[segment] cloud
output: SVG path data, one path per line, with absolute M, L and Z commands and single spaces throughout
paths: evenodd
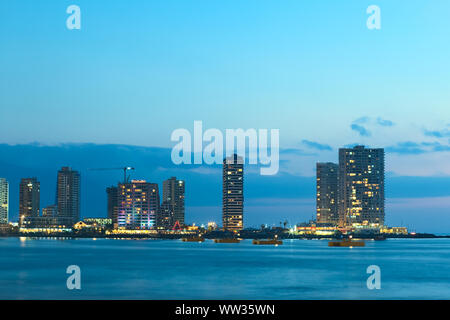
M 384 148 L 388 152 L 402 154 L 420 154 L 432 152 L 443 152 L 450 151 L 450 145 L 445 145 L 438 142 L 423 142 L 419 143 L 408 141 L 404 142 L 400 142 L 395 145 Z
M 441 138 L 450 137 L 450 131 L 449 129 L 437 130 L 429 130 L 425 129 L 424 132 L 425 136 L 433 137 L 437 138 Z
M 394 122 L 393 122 L 389 120 L 381 119 L 383 118 L 379 117 L 377 119 L 377 124 L 381 126 L 390 127 L 395 125 Z
M 362 136 L 367 136 L 367 137 L 371 136 L 371 132 L 369 130 L 362 126 L 354 123 L 351 125 L 351 129 L 357 132 Z
M 307 156 L 316 155 L 315 153 L 306 152 L 301 149 L 293 148 L 284 148 L 280 149 L 280 154 L 289 155 Z
M 406 142 L 402 142 L 395 144 L 397 145 L 387 147 L 385 148 L 386 152 L 402 154 L 410 154 L 408 155 L 415 154 L 421 154 L 427 152 L 426 150 L 421 147 L 422 146 L 417 143 L 408 141 Z
M 302 140 L 302 143 L 309 147 L 309 148 L 316 149 L 322 151 L 326 151 L 324 150 L 331 151 L 332 151 L 332 147 L 326 144 L 322 144 L 315 142 L 307 140 Z
M 351 127 L 352 130 L 358 132 L 361 136 L 365 136 L 367 137 L 371 136 L 371 131 L 367 128 L 379 126 L 384 127 L 391 127 L 395 125 L 393 121 L 381 118 L 382 117 L 377 117 L 376 119 L 368 116 L 364 116 L 359 118 L 358 118 L 352 122 Z
M 364 117 L 361 117 L 353 121 L 353 123 L 360 124 L 364 124 L 370 122 L 370 117 L 366 116 L 362 116 Z

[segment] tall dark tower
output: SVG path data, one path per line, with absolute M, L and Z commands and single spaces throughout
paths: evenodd
M 56 202 L 58 209 L 58 218 L 60 218 L 62 224 L 74 224 L 79 221 L 80 217 L 80 175 L 78 171 L 73 170 L 69 167 L 62 167 L 62 169 L 58 171 L 57 180 L 57 191 Z
M 353 227 L 357 226 L 374 227 L 383 226 L 385 217 L 384 174 L 384 149 L 380 148 L 372 149 L 361 146 L 356 146 L 353 148 L 345 148 L 339 149 L 339 180 L 338 185 L 339 209 L 339 225 L 345 227 Z
M 229 231 L 238 231 L 243 229 L 243 204 L 244 200 L 243 189 L 244 178 L 243 165 L 243 158 L 235 154 L 223 160 L 223 214 L 222 218 L 223 222 L 223 229 Z
M 329 162 L 327 163 L 317 163 L 316 168 L 316 199 L 317 221 L 319 223 L 328 223 L 338 225 L 339 221 L 338 212 L 338 171 L 339 167 L 338 164 Z
M 106 189 L 107 197 L 107 217 L 112 220 L 113 225 L 116 229 L 117 227 L 117 223 L 118 203 L 118 187 L 116 186 L 111 186 Z
M 26 217 L 35 217 L 39 216 L 40 212 L 40 185 L 39 181 L 35 178 L 22 178 L 19 187 L 19 213 L 20 221 Z
M 171 220 L 172 226 L 177 221 L 182 227 L 185 223 L 185 183 L 183 180 L 179 180 L 175 177 L 171 177 L 171 178 L 163 182 L 163 202 L 166 214 L 171 209 L 173 213 L 172 222 Z

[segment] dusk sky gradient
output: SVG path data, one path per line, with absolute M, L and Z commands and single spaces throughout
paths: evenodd
M 388 1 L 286 1 L 249 0 L 213 1 L 209 0 L 127 1 L 49 1 L 16 0 L 0 2 L 0 138 L 1 150 L 12 152 L 6 145 L 58 146 L 67 143 L 117 144 L 171 149 L 170 135 L 177 127 L 193 131 L 193 120 L 202 120 L 205 129 L 279 129 L 281 154 L 279 189 L 285 179 L 308 179 L 314 176 L 316 161 L 337 161 L 337 148 L 357 144 L 385 148 L 387 189 L 393 186 L 399 190 L 387 194 L 386 216 L 397 217 L 393 222 L 408 221 L 408 212 L 415 216 L 412 222 L 419 231 L 429 217 L 442 225 L 433 231 L 450 232 L 450 21 L 450 2 L 446 0 Z M 287 211 L 294 220 L 295 212 L 300 212 L 298 220 L 309 219 L 314 212 L 314 183 L 307 183 L 302 187 L 313 188 L 301 196 L 280 192 L 259 201 L 257 195 L 248 196 L 249 211 L 254 212 Z M 71 3 L 81 7 L 81 30 L 68 30 L 66 9 Z M 368 30 L 366 8 L 373 3 L 381 8 L 381 30 Z M 400 189 L 409 188 L 408 179 L 444 179 L 446 183 L 427 184 L 427 190 L 401 193 Z M 0 176 L 7 176 L 10 152 L 0 155 Z M 194 216 L 205 220 L 211 203 L 203 206 L 197 202 Z M 167 156 L 168 178 L 184 168 L 174 169 Z M 201 182 L 191 185 L 198 193 L 202 187 Z M 11 177 L 14 188 L 21 176 Z M 249 168 L 247 180 L 256 175 Z M 219 188 L 221 181 L 220 172 L 216 172 Z M 216 169 L 203 166 L 195 170 Z

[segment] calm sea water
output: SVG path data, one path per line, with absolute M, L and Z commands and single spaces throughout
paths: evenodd
M 0 238 L 0 299 L 7 299 L 450 299 L 450 239 L 401 239 L 381 241 L 368 241 L 364 248 L 329 248 L 326 240 L 286 240 L 282 246 L 254 246 L 249 239 L 237 244 L 216 244 L 209 240 L 202 243 L 185 243 L 178 240 L 142 240 L 82 239 L 67 240 L 16 238 Z M 81 290 L 68 290 L 66 286 L 66 268 L 70 265 L 78 265 L 81 269 Z M 381 269 L 381 290 L 368 290 L 366 284 L 367 277 L 366 268 L 370 265 L 378 265 Z

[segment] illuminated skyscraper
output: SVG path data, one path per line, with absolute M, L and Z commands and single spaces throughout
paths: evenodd
M 332 163 L 317 163 L 316 168 L 316 199 L 317 221 L 319 223 L 329 223 L 338 225 L 339 221 L 338 210 L 338 172 L 339 168 L 338 164 Z
M 135 230 L 142 229 L 156 229 L 156 221 L 159 210 L 159 205 L 160 201 L 159 194 L 158 185 L 154 183 L 148 183 L 144 180 L 133 180 L 129 183 L 121 183 L 118 187 L 118 229 L 125 229 Z
M 385 212 L 384 204 L 385 200 L 384 193 L 384 149 L 380 148 L 374 149 L 365 148 L 364 146 L 356 146 L 353 148 L 344 148 L 339 150 L 339 185 L 338 189 L 339 205 L 339 224 L 342 226 L 371 226 L 375 227 L 384 225 Z
M 35 178 L 23 178 L 20 183 L 19 190 L 19 213 L 20 219 L 27 217 L 35 217 L 39 216 L 40 210 L 40 185 L 39 181 Z
M 4 178 L 0 178 L 0 224 L 8 224 L 9 204 L 9 185 L 6 179 Z
M 56 202 L 58 209 L 58 218 L 68 222 L 68 224 L 74 224 L 80 220 L 80 175 L 78 171 L 73 170 L 69 167 L 62 167 L 62 169 L 58 171 L 57 180 L 57 191 Z
M 176 177 L 171 177 L 171 178 L 163 182 L 163 202 L 166 203 L 165 208 L 166 209 L 170 208 L 166 205 L 170 203 L 171 210 L 173 210 L 173 219 L 172 223 L 176 223 L 177 220 L 182 227 L 185 223 L 185 182 L 182 180 L 177 180 Z M 168 221 L 167 219 L 164 220 Z
M 243 204 L 244 200 L 243 189 L 244 178 L 243 171 L 243 158 L 235 154 L 223 160 L 223 215 L 222 217 L 224 230 L 233 231 L 238 231 L 243 229 Z

